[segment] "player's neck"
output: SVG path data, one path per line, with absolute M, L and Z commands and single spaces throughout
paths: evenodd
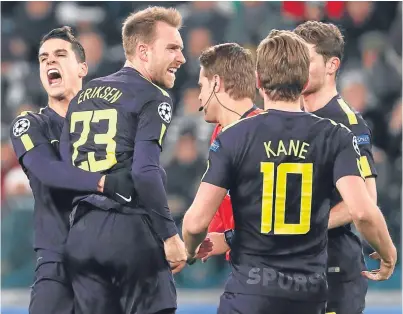
M 310 112 L 314 112 L 322 108 L 328 104 L 330 100 L 338 94 L 335 84 L 331 87 L 324 87 L 318 91 L 314 93 L 306 95 L 305 94 L 303 98 L 305 111 Z
M 301 107 L 301 99 L 299 98 L 295 101 L 294 102 L 286 101 L 276 101 L 270 100 L 266 97 L 265 96 L 264 103 L 264 109 L 267 110 L 271 110 L 269 109 L 275 110 L 293 112 L 302 112 Z
M 253 105 L 253 101 L 249 98 L 244 98 L 246 99 L 238 100 L 234 100 L 230 99 L 226 100 L 223 104 L 224 105 L 234 111 L 235 112 L 232 112 L 222 106 L 220 106 L 220 112 L 218 122 L 222 127 L 225 127 L 237 121 L 242 117 L 244 113 L 251 109 Z
M 133 59 L 134 60 L 126 60 L 124 67 L 129 67 L 134 69 L 138 72 L 145 78 L 151 82 L 152 82 L 152 78 L 150 74 L 148 72 L 140 63 Z
M 52 109 L 59 115 L 62 117 L 65 117 L 68 109 L 69 104 L 73 97 L 59 99 L 50 97 L 48 99 L 48 106 Z

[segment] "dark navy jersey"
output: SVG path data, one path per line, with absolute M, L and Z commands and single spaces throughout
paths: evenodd
M 351 224 L 329 230 L 329 234 L 328 252 L 329 256 L 328 267 L 328 274 L 331 279 L 350 280 L 355 277 L 361 276 L 361 271 L 366 269 L 360 240 L 351 230 Z M 376 177 L 377 175 L 375 164 L 372 152 L 372 134 L 367 124 L 360 114 L 354 110 L 337 94 L 326 106 L 312 113 L 318 116 L 331 119 L 338 123 L 342 123 L 351 130 L 356 137 L 361 155 L 360 160 L 361 168 L 365 177 Z M 342 201 L 341 197 L 336 188 L 331 199 L 330 206 L 332 207 Z
M 71 200 L 72 194 L 65 190 L 50 188 L 41 183 L 24 165 L 24 157 L 28 152 L 37 147 L 44 144 L 52 144 L 56 152 L 58 152 L 58 144 L 63 125 L 64 119 L 49 107 L 41 109 L 39 113 L 25 112 L 15 119 L 12 125 L 10 136 L 18 159 L 29 179 L 35 200 L 34 219 L 35 228 L 34 241 L 34 249 L 43 249 L 60 254 L 62 253 L 68 230 L 68 217 L 71 210 Z
M 360 156 L 355 137 L 347 128 L 328 119 L 323 119 L 309 113 L 269 110 L 266 112 L 240 121 L 231 127 L 226 128 L 211 145 L 207 171 L 204 176 L 203 181 L 229 190 L 233 205 L 235 225 L 235 235 L 231 247 L 232 275 L 226 286 L 226 291 L 238 293 L 271 295 L 304 300 L 326 300 L 326 295 L 327 231 L 329 212 L 329 205 L 327 201 L 331 196 L 336 183 L 342 176 L 362 176 L 359 161 Z
M 130 169 L 133 157 L 134 151 L 135 143 L 139 141 L 156 141 L 161 148 L 168 128 L 172 118 L 173 110 L 172 100 L 166 91 L 149 81 L 133 68 L 125 67 L 119 71 L 108 76 L 95 79 L 89 82 L 77 95 L 71 102 L 66 117 L 66 124 L 67 128 L 63 133 L 63 141 L 69 142 L 69 150 L 62 149 L 63 159 L 71 162 L 76 166 L 82 169 L 93 172 L 109 173 L 123 167 Z M 80 197 L 100 208 L 107 209 L 121 206 L 115 202 L 101 195 L 84 195 Z

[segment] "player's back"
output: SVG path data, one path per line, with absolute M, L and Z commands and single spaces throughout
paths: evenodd
M 326 249 L 329 208 L 327 201 L 333 191 L 334 183 L 346 173 L 340 166 L 340 161 L 335 161 L 343 150 L 343 146 L 352 145 L 353 137 L 349 130 L 327 119 L 322 119 L 304 112 L 289 112 L 270 110 L 255 117 L 241 121 L 235 125 L 226 129 L 218 139 L 218 147 L 230 142 L 233 168 L 234 170 L 230 185 L 230 194 L 233 205 L 235 224 L 235 235 L 231 249 L 231 261 L 233 265 L 233 278 L 228 282 L 226 291 L 238 293 L 272 295 L 294 299 L 326 300 L 326 266 L 327 256 Z M 354 166 L 357 167 L 356 161 L 354 156 Z
M 123 167 L 130 169 L 133 155 L 135 142 L 141 140 L 156 140 L 161 144 L 172 116 L 172 103 L 168 93 L 146 79 L 137 71 L 132 68 L 125 67 L 116 73 L 90 81 L 72 101 L 66 119 L 70 129 L 69 141 L 71 145 L 71 156 L 63 157 L 72 161 L 74 165 L 88 171 L 107 173 L 112 172 Z M 91 195 L 92 203 L 110 208 L 114 202 L 98 195 Z M 107 205 L 103 206 L 103 201 L 107 201 Z

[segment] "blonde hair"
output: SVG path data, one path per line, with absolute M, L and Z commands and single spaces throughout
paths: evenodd
M 289 31 L 282 31 L 274 30 L 258 45 L 257 54 L 256 70 L 260 81 L 261 87 L 265 92 L 269 99 L 275 101 L 296 101 L 300 96 L 304 87 L 308 81 L 309 75 L 309 69 L 310 61 L 308 48 L 304 40 L 297 35 Z
M 139 42 L 142 41 L 148 44 L 152 43 L 155 39 L 155 30 L 157 22 L 162 22 L 178 29 L 180 29 L 182 25 L 182 15 L 174 8 L 166 8 L 157 6 L 153 6 L 143 10 L 133 13 L 124 21 L 122 29 L 122 34 L 123 46 L 126 56 L 134 56 L 136 48 Z

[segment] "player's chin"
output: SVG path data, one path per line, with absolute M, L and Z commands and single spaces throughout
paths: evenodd
M 302 92 L 302 96 L 303 94 L 304 96 L 312 94 L 318 91 L 318 88 L 317 87 L 312 85 L 308 85 Z
M 168 87 L 168 89 L 173 88 L 175 81 L 175 77 L 167 76 L 166 78 L 165 76 L 164 85 L 167 89 Z
M 216 119 L 213 119 L 215 118 L 209 116 L 208 113 L 204 115 L 204 120 L 208 123 L 217 123 Z
M 48 87 L 46 90 L 48 95 L 53 98 L 62 98 L 65 93 L 66 89 L 62 86 L 58 86 L 56 87 Z

